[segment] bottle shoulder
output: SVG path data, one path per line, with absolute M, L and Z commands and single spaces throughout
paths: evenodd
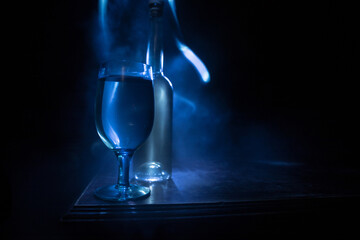
M 165 85 L 166 85 L 170 87 L 172 90 L 173 88 L 171 81 L 162 73 L 154 73 L 154 82 L 157 86 L 158 84 Z

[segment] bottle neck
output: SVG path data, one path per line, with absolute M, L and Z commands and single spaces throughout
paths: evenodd
M 151 14 L 150 19 L 150 35 L 149 39 L 147 52 L 146 63 L 152 66 L 153 73 L 162 73 L 163 71 L 163 33 L 162 14 L 161 12 L 158 14 Z

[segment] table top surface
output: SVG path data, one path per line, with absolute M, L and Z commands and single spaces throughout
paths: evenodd
M 118 203 L 108 202 L 98 199 L 94 195 L 94 191 L 99 187 L 112 184 L 116 181 L 116 162 L 109 161 L 98 173 L 76 201 L 73 207 L 64 218 L 65 221 L 101 220 L 138 219 L 160 217 L 179 218 L 188 217 L 211 216 L 265 212 L 298 210 L 307 206 L 307 202 L 311 201 L 311 206 L 336 204 L 337 199 L 358 199 L 360 195 L 356 185 L 360 177 L 358 169 L 331 167 L 322 168 L 302 162 L 268 161 L 239 161 L 232 165 L 229 160 L 225 162 L 230 164 L 212 161 L 204 162 L 200 161 L 181 168 L 174 168 L 172 178 L 165 182 L 160 183 L 142 184 L 149 186 L 152 194 L 146 199 Z

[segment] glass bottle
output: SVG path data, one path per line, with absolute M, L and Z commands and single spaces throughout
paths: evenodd
M 153 67 L 153 78 L 155 101 L 155 113 L 153 129 L 147 141 L 135 152 L 133 164 L 134 164 L 135 179 L 148 182 L 156 182 L 168 180 L 171 176 L 172 172 L 172 122 L 173 100 L 173 90 L 172 85 L 168 78 L 164 75 L 163 70 L 163 9 L 164 5 L 163 0 L 149 0 L 150 24 L 150 35 L 147 50 L 146 62 Z

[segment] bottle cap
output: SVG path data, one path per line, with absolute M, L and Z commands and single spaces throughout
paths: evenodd
M 149 0 L 149 5 L 154 3 L 163 4 L 164 0 Z
M 150 15 L 153 16 L 160 16 L 162 15 L 164 2 L 163 0 L 149 0 Z

